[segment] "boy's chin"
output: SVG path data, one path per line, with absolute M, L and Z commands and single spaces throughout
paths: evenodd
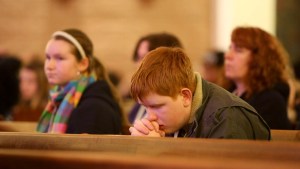
M 175 131 L 168 129 L 164 129 L 161 131 L 163 131 L 167 134 L 172 134 L 176 132 L 177 131 Z

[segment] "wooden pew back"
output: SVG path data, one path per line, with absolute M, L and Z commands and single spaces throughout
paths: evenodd
M 43 166 L 47 168 L 69 168 L 89 166 L 88 168 L 95 168 L 101 166 L 104 168 L 268 168 L 297 168 L 300 164 L 300 145 L 298 142 L 280 141 L 266 141 L 211 139 L 171 138 L 155 138 L 126 136 L 108 135 L 89 135 L 83 134 L 79 135 L 63 134 L 65 135 L 52 134 L 28 133 L 18 132 L 0 132 L 0 159 L 5 162 L 0 164 L 0 168 L 6 168 L 14 164 L 19 169 L 23 164 L 32 168 L 37 168 Z
M 272 141 L 300 141 L 300 130 L 271 130 Z
M 300 144 L 297 142 L 288 142 L 284 141 L 278 142 L 244 140 L 197 139 L 187 138 L 160 138 L 136 137 L 128 136 L 106 135 L 76 135 L 66 134 L 62 135 L 56 134 L 21 133 L 12 132 L 11 133 L 8 132 L 4 133 L 0 133 L 0 148 L 11 149 L 23 149 L 46 150 L 64 150 L 87 151 L 112 152 L 118 152 L 132 154 L 142 154 L 155 156 L 160 155 L 184 156 L 188 157 L 192 154 L 195 156 L 211 155 L 238 156 L 240 155 L 246 158 L 255 158 L 263 153 L 267 156 L 261 157 L 262 158 L 274 158 L 283 159 L 287 156 L 291 156 L 290 159 L 296 159 L 300 161 L 300 151 L 296 152 L 293 150 L 297 149 L 300 150 Z M 293 156 L 294 153 L 298 154 L 299 156 Z
M 69 151 L 22 150 L 14 150 L 6 151 L 0 149 L 0 160 L 1 158 L 0 168 L 4 168 L 8 169 L 13 168 L 17 169 L 22 168 L 38 169 L 42 168 L 47 169 L 83 169 L 81 168 L 90 169 L 134 169 L 138 168 L 157 169 L 200 169 L 198 168 L 207 169 L 217 168 L 220 169 L 254 169 L 252 168 L 261 169 L 274 169 L 295 168 L 299 168 L 299 162 L 295 161 L 265 160 L 258 157 L 256 159 L 250 158 L 241 158 L 237 157 L 233 158 L 229 157 L 217 156 L 213 157 L 209 156 L 204 156 L 200 158 L 189 158 L 174 156 L 147 156 L 142 154 L 136 155 L 119 153 L 101 152 L 91 152 Z
M 15 121 L 0 121 L 0 132 L 35 132 L 37 124 L 37 122 Z
M 36 130 L 37 123 L 35 122 L 27 122 L 9 121 L 0 121 L 0 133 L 1 131 L 12 132 L 35 132 Z M 298 130 L 271 130 L 272 141 L 300 141 L 300 131 Z

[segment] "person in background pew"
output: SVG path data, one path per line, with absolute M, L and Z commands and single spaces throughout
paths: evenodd
M 233 82 L 227 78 L 225 77 L 224 64 L 224 52 L 220 50 L 209 50 L 205 55 L 203 59 L 203 63 L 201 67 L 200 67 L 202 74 L 203 79 L 204 79 L 207 81 L 211 82 L 220 86 L 229 91 L 231 91 L 231 89 L 233 86 Z
M 49 86 L 45 74 L 43 70 L 44 65 L 42 61 L 39 60 L 37 56 L 31 60 L 27 63 L 26 63 L 21 67 L 19 76 L 20 82 L 20 96 L 19 103 L 14 107 L 12 115 L 12 121 L 32 121 L 37 122 L 42 112 L 46 105 L 48 100 L 48 96 Z
M 109 79 L 103 65 L 94 57 L 93 50 L 93 44 L 87 35 L 78 29 L 66 29 L 66 30 L 54 32 L 46 47 L 45 54 L 46 55 L 44 68 L 48 81 L 53 87 L 50 92 L 50 99 L 41 117 L 37 127 L 37 131 L 49 133 L 78 133 L 101 134 L 120 134 L 124 123 L 125 126 L 125 120 L 120 102 L 120 99 Z
M 291 71 L 288 60 L 289 59 L 287 54 L 283 47 L 277 39 L 262 29 L 255 27 L 236 27 L 231 34 L 231 43 L 229 49 L 225 55 L 225 75 L 234 82 L 235 86 L 233 93 L 240 97 L 254 107 L 267 123 L 271 129 L 291 129 L 291 125 L 288 116 L 288 107 L 290 91 L 289 81 L 291 78 L 289 71 Z
M 189 58 L 182 49 L 176 48 L 160 47 L 148 53 L 143 60 L 139 68 L 132 77 L 131 90 L 132 96 L 141 104 L 146 107 L 147 113 L 145 117 L 140 120 L 136 120 L 133 126 L 129 130 L 132 136 L 145 136 L 162 137 L 166 136 L 183 137 L 210 138 L 245 139 L 253 139 L 270 140 L 270 129 L 266 123 L 253 107 L 238 97 L 220 87 L 201 78 L 200 74 L 193 71 L 191 62 Z
M 18 103 L 19 98 L 20 94 L 19 85 L 19 77 L 18 79 L 20 69 L 21 67 L 21 61 L 15 56 L 13 56 L 9 54 L 1 54 L 0 57 L 0 120 L 11 120 L 11 115 L 13 107 Z
M 300 61 L 297 61 L 295 64 L 294 62 L 293 69 L 295 73 L 295 89 L 294 87 L 295 93 L 295 105 L 294 105 L 296 113 L 295 124 L 295 128 L 296 130 L 300 130 Z

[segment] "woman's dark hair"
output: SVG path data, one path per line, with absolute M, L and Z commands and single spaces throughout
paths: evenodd
M 183 47 L 180 41 L 175 35 L 168 33 L 158 33 L 154 34 L 150 34 L 140 38 L 136 45 L 133 56 L 133 61 L 138 61 L 138 51 L 140 44 L 144 41 L 150 42 L 149 43 L 149 48 L 148 50 L 149 52 L 159 47 L 176 47 L 183 48 Z

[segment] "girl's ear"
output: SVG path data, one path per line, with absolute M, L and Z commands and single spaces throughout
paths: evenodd
M 190 106 L 192 102 L 192 98 L 193 96 L 191 90 L 187 88 L 183 88 L 182 90 L 181 88 L 181 93 L 183 101 L 184 108 L 185 107 L 186 107 Z
M 86 71 L 88 69 L 89 65 L 89 60 L 86 56 L 86 58 L 83 58 L 79 63 L 79 71 L 82 72 Z

